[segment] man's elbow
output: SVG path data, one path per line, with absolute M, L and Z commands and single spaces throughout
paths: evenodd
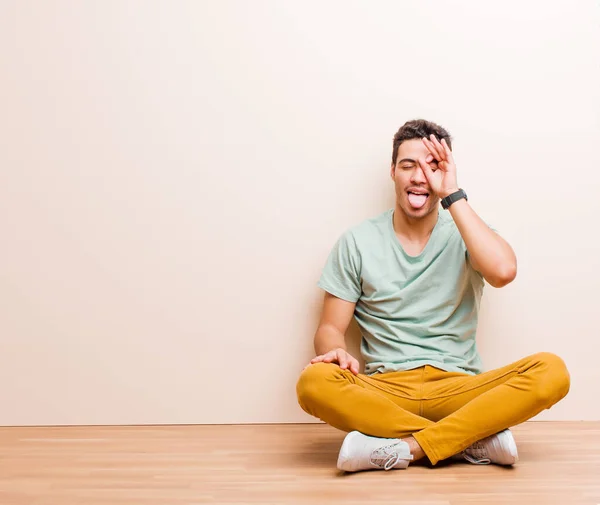
M 489 284 L 495 288 L 501 288 L 507 285 L 513 281 L 516 277 L 517 271 L 516 264 L 512 264 L 501 269 L 494 275 L 486 278 L 486 280 Z

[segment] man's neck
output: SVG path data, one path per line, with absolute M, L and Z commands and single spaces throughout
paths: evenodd
M 418 219 L 411 218 L 406 215 L 398 205 L 396 205 L 393 218 L 393 224 L 395 232 L 400 235 L 413 242 L 419 242 L 428 240 L 438 220 L 438 211 L 435 211 L 422 218 Z

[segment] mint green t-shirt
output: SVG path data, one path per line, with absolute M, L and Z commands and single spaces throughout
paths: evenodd
M 371 374 L 413 369 L 425 365 L 431 365 L 447 371 L 477 374 L 482 372 L 482 363 L 476 347 L 476 332 L 480 302 L 484 286 L 483 277 L 469 264 L 466 246 L 449 211 L 439 209 L 437 222 L 423 251 L 417 256 L 410 256 L 404 251 L 393 229 L 393 208 L 346 230 L 340 237 L 330 253 L 317 285 L 338 298 L 357 303 L 354 315 L 362 333 L 361 352 L 365 361 L 365 374 Z

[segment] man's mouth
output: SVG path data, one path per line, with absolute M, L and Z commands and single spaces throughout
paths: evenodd
M 430 193 L 407 191 L 408 199 L 410 204 L 413 208 L 418 209 L 422 208 L 426 203 Z

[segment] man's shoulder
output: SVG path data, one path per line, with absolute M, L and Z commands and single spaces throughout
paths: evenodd
M 351 236 L 356 240 L 359 240 L 371 238 L 376 235 L 381 235 L 386 231 L 393 209 L 389 209 L 372 217 L 363 220 L 347 228 L 344 234 Z

